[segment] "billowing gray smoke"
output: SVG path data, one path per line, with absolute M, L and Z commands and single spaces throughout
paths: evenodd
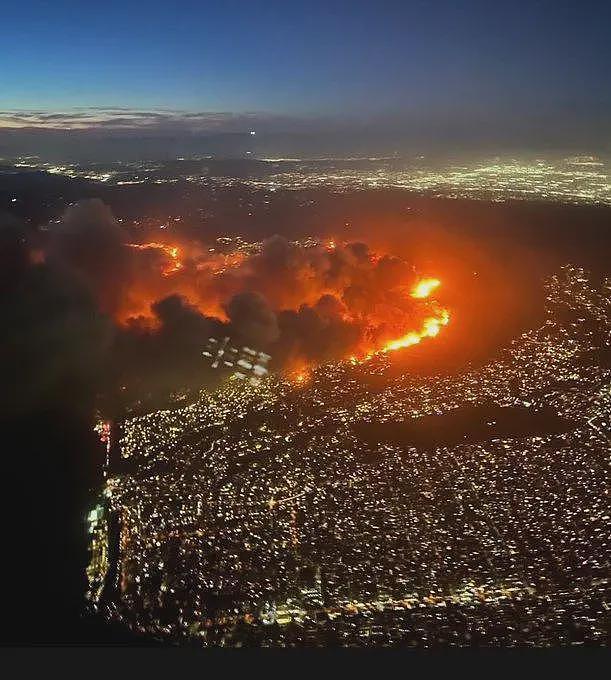
M 61 409 L 63 402 L 86 405 L 93 395 L 97 380 L 111 345 L 112 324 L 99 313 L 95 300 L 71 269 L 34 258 L 36 234 L 7 216 L 0 216 L 0 316 L 2 320 L 2 347 L 0 353 L 0 371 L 4 388 L 0 395 L 2 413 L 26 411 L 48 404 Z
M 53 273 L 58 282 L 49 285 L 46 295 L 59 291 L 59 279 L 69 280 L 68 291 L 90 300 L 91 311 L 84 313 L 83 303 L 61 294 L 70 320 L 62 327 L 68 335 L 63 344 L 78 358 L 92 340 L 90 331 L 79 327 L 75 319 L 105 319 L 107 330 L 106 351 L 101 362 L 105 391 L 168 392 L 188 385 L 194 388 L 209 381 L 201 354 L 210 337 L 230 336 L 235 344 L 245 344 L 272 354 L 276 371 L 297 361 L 309 363 L 332 360 L 402 333 L 409 324 L 416 323 L 414 302 L 396 287 L 408 283 L 413 274 L 405 262 L 396 258 L 371 254 L 365 243 L 304 247 L 277 235 L 265 240 L 257 253 L 245 257 L 242 253 L 229 266 L 219 253 L 196 241 L 187 241 L 178 234 L 162 234 L 140 242 L 113 217 L 111 209 L 98 199 L 80 201 L 68 208 L 61 221 L 35 237 L 44 239 L 38 250 L 45 255 L 35 264 L 28 259 L 35 244 L 24 245 L 22 270 L 29 276 Z M 44 319 L 45 309 L 36 314 Z
M 234 295 L 226 306 L 226 311 L 230 321 L 232 328 L 239 338 L 245 342 L 252 343 L 257 347 L 267 347 L 279 338 L 280 332 L 276 315 L 269 305 L 264 296 L 256 292 L 247 291 Z
M 58 259 L 58 264 L 72 271 L 89 289 L 96 298 L 101 309 L 112 314 L 118 306 L 121 296 L 129 284 L 131 278 L 129 253 L 124 245 L 128 240 L 127 233 L 115 219 L 110 208 L 98 199 L 87 199 L 79 202 L 69 207 L 65 213 L 60 224 L 51 231 L 52 238 L 49 245 L 50 256 Z

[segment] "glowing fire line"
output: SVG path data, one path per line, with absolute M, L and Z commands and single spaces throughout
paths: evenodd
M 160 250 L 168 257 L 169 261 L 168 265 L 162 269 L 162 276 L 167 277 L 181 270 L 184 266 L 180 258 L 181 254 L 180 247 L 156 242 L 149 242 L 151 243 L 137 244 L 125 244 L 129 247 L 140 250 Z
M 425 318 L 420 329 L 416 331 L 411 331 L 399 338 L 388 342 L 380 349 L 371 351 L 362 358 L 358 358 L 354 355 L 349 358 L 350 363 L 356 364 L 368 361 L 375 356 L 419 344 L 423 339 L 436 337 L 444 326 L 448 325 L 451 316 L 447 309 L 441 309 L 437 315 Z M 416 284 L 410 293 L 411 297 L 422 299 L 429 297 L 431 293 L 442 284 L 438 279 L 423 279 Z M 294 384 L 303 384 L 308 380 L 309 374 L 307 368 L 302 368 L 293 372 L 290 378 Z
M 410 332 L 400 338 L 394 340 L 387 343 L 380 351 L 384 353 L 408 347 L 419 343 L 424 338 L 431 338 L 438 335 L 442 327 L 449 323 L 450 316 L 448 310 L 442 310 L 439 316 L 426 318 L 420 330 Z
M 425 338 L 434 338 L 440 333 L 441 329 L 449 323 L 450 315 L 447 309 L 440 309 L 436 314 L 425 318 L 419 330 L 411 330 L 402 336 L 387 342 L 383 346 L 372 349 L 360 357 L 351 356 L 349 361 L 354 364 L 370 360 L 374 356 L 406 348 L 418 344 Z M 171 244 L 156 242 L 149 242 L 141 244 L 127 243 L 128 247 L 139 250 L 157 250 L 162 252 L 168 260 L 167 264 L 161 269 L 162 276 L 169 277 L 183 269 L 182 253 L 180 247 Z M 217 262 L 201 263 L 196 266 L 198 270 L 208 270 L 215 274 L 222 272 L 227 267 L 239 266 L 246 256 L 242 253 L 236 252 L 224 256 L 222 263 Z M 438 278 L 423 278 L 414 285 L 409 294 L 412 298 L 423 300 L 430 297 L 433 292 L 442 284 Z M 309 377 L 309 371 L 307 367 L 302 367 L 289 373 L 291 382 L 298 384 L 305 384 Z M 337 246 L 335 241 L 331 239 L 324 245 L 328 251 L 333 251 Z M 220 317 L 218 310 L 213 314 Z

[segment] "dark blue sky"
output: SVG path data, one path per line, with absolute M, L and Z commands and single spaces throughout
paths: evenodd
M 608 2 L 476 0 L 328 1 L 213 2 L 209 0 L 120 1 L 32 0 L 4 3 L 0 30 L 0 107 L 3 111 L 24 110 L 59 112 L 76 107 L 118 106 L 149 110 L 157 107 L 196 112 L 256 112 L 282 118 L 284 127 L 302 117 L 368 118 L 417 121 L 455 119 L 482 121 L 553 117 L 605 128 L 611 109 L 609 25 L 611 18 Z

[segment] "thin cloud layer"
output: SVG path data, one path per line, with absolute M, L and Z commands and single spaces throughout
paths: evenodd
M 192 133 L 219 132 L 246 132 L 258 125 L 282 125 L 290 120 L 286 117 L 262 112 L 246 112 L 242 113 L 224 112 L 197 112 L 180 110 L 160 109 L 145 110 L 140 108 L 116 107 L 89 107 L 72 109 L 63 111 L 27 110 L 0 110 L 0 128 L 20 130 L 28 129 L 51 130 L 124 130 L 144 131 L 151 130 L 167 132 Z

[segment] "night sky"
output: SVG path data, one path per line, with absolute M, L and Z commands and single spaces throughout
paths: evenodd
M 250 128 L 276 132 L 336 129 L 365 122 L 396 131 L 408 128 L 418 131 L 482 129 L 518 138 L 522 130 L 553 129 L 558 136 L 585 133 L 591 138 L 606 141 L 611 117 L 609 4 L 604 2 L 439 0 L 282 2 L 118 1 L 91 3 L 74 0 L 37 1 L 5 4 L 2 15 L 0 65 L 0 127 L 174 127 L 238 131 Z

